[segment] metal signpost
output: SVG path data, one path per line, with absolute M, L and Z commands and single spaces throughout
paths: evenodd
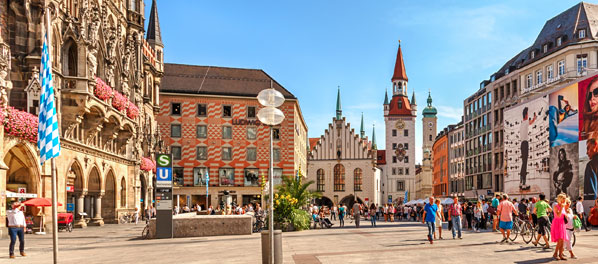
M 156 238 L 173 238 L 172 208 L 173 204 L 172 185 L 173 175 L 172 166 L 172 154 L 156 154 L 157 175 L 155 188 L 156 188 Z

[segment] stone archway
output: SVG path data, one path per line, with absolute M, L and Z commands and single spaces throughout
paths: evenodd
M 105 192 L 102 200 L 101 209 L 101 215 L 105 223 L 117 223 L 116 210 L 116 182 L 114 174 L 111 169 L 106 176 L 105 185 Z
M 102 207 L 101 205 L 102 201 L 101 178 L 99 170 L 97 167 L 93 167 L 90 172 L 88 177 L 87 190 L 88 194 L 85 198 L 85 208 L 87 213 L 92 219 L 90 225 L 103 226 L 104 223 L 102 217 L 101 211 Z
M 74 207 L 73 214 L 75 219 L 80 220 L 75 223 L 75 227 L 86 227 L 86 222 L 81 219 L 81 213 L 85 212 L 84 203 L 84 199 L 87 192 L 84 185 L 84 176 L 82 167 L 78 161 L 74 161 L 70 167 L 67 173 L 67 187 L 72 187 L 72 192 L 67 192 L 66 203 L 73 203 Z
M 342 204 L 346 205 L 349 210 L 351 209 L 355 201 L 355 197 L 351 194 L 346 196 L 339 202 Z M 362 204 L 364 204 L 362 200 L 358 197 L 357 196 L 357 201 Z
M 327 206 L 328 208 L 332 208 L 334 204 L 332 200 L 327 197 L 323 196 L 320 198 L 316 198 L 315 200 L 315 204 L 319 206 L 319 207 L 323 206 Z
M 7 165 L 8 169 L 6 173 L 6 190 L 15 193 L 25 193 L 36 194 L 41 197 L 40 169 L 35 154 L 33 154 L 32 149 L 21 143 L 13 146 L 5 153 L 3 161 Z M 25 211 L 26 215 L 37 215 L 39 212 L 39 208 L 35 207 L 27 206 Z M 13 202 L 26 200 L 26 198 L 7 198 L 6 203 L 7 205 Z M 0 206 L 4 206 L 4 204 L 0 204 Z

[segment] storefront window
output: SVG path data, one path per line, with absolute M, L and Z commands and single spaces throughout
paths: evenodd
M 247 168 L 246 170 L 245 168 L 244 179 L 244 186 L 259 186 L 259 173 L 258 169 L 254 168 Z
M 174 186 L 183 186 L 184 184 L 184 168 L 182 167 L 174 167 L 173 170 L 173 181 Z
M 220 168 L 219 170 L 220 186 L 234 186 L 234 169 L 232 168 Z
M 208 168 L 204 167 L 195 167 L 193 172 L 194 180 L 194 186 L 206 186 L 207 184 L 207 180 Z

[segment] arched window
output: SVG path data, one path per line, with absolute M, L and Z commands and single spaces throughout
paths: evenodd
M 334 191 L 344 191 L 345 189 L 345 169 L 343 165 L 339 164 L 336 164 L 334 168 Z
M 318 169 L 317 172 L 317 191 L 324 191 L 325 185 L 325 179 L 324 170 L 322 169 Z
M 357 191 L 362 191 L 362 171 L 360 168 L 356 168 L 354 171 L 354 190 Z
M 77 76 L 77 45 L 71 40 L 69 40 L 65 46 L 64 52 L 62 54 L 62 64 L 63 68 L 62 70 L 64 75 L 67 76 Z
M 121 208 L 125 208 L 126 206 L 127 199 L 126 198 L 126 182 L 124 176 L 121 181 L 120 196 L 120 204 Z

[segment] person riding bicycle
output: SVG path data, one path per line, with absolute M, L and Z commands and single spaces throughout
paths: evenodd
M 549 249 L 550 247 L 548 239 L 546 235 L 546 231 L 549 230 L 550 222 L 548 215 L 552 210 L 550 205 L 548 203 L 544 194 L 539 194 L 539 201 L 535 205 L 533 213 L 537 215 L 537 223 L 538 235 L 535 241 L 533 242 L 534 246 L 537 246 L 541 236 L 546 243 L 544 248 Z

